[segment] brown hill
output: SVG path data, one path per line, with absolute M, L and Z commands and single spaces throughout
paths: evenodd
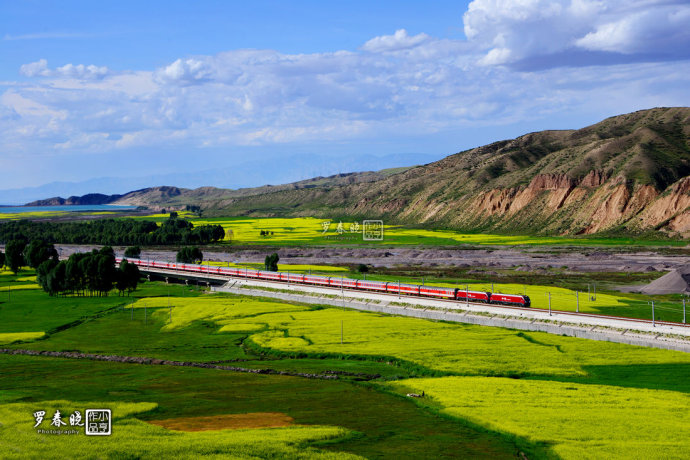
M 588 234 L 604 231 L 631 233 L 659 230 L 670 233 L 690 234 L 690 176 L 690 108 L 657 108 L 614 117 L 580 130 L 548 131 L 533 133 L 455 154 L 437 162 L 417 167 L 370 182 L 337 185 L 329 184 L 308 189 L 284 189 L 273 192 L 208 201 L 203 204 L 208 211 L 223 214 L 266 216 L 286 216 L 313 215 L 323 217 L 349 216 L 385 218 L 391 223 L 430 224 L 466 230 L 514 231 L 547 234 Z

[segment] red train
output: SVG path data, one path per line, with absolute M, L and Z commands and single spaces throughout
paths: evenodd
M 225 267 L 131 259 L 129 262 L 141 267 L 147 267 L 190 272 L 213 274 L 292 283 L 324 286 L 399 294 L 447 299 L 476 302 L 526 307 L 531 305 L 529 296 L 496 293 L 423 285 L 414 285 L 395 282 L 389 282 L 349 279 L 351 278 L 308 275 L 285 272 L 262 271 L 244 268 Z M 123 259 L 117 257 L 116 261 L 120 263 Z

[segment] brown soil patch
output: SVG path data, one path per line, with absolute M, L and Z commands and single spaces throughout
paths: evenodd
M 267 413 L 259 412 L 257 413 L 235 414 L 227 414 L 223 415 L 179 418 L 160 420 L 151 420 L 150 423 L 169 429 L 180 431 L 197 431 L 231 429 L 268 428 L 289 426 L 295 419 L 283 413 Z

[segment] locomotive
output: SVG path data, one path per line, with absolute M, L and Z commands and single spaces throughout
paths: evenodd
M 464 289 L 421 285 L 404 284 L 397 282 L 390 282 L 363 280 L 358 280 L 342 277 L 333 277 L 281 272 L 265 271 L 243 268 L 207 266 L 203 265 L 132 259 L 129 262 L 141 267 L 146 267 L 189 272 L 223 275 L 236 277 L 310 285 L 379 292 L 385 293 L 455 300 L 461 302 L 475 302 L 523 307 L 530 307 L 531 303 L 529 297 L 525 295 L 494 293 Z M 123 258 L 116 258 L 117 263 L 122 262 Z

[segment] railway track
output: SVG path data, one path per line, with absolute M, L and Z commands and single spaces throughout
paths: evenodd
M 636 325 L 658 327 L 666 326 L 680 329 L 690 336 L 690 324 L 678 322 L 662 321 L 611 315 L 607 315 L 530 307 L 524 307 L 452 300 L 436 298 L 432 299 L 428 297 L 401 293 L 389 293 L 318 285 L 317 286 L 297 284 L 279 280 L 256 280 L 239 276 L 190 272 L 150 267 L 139 267 L 143 273 L 153 273 L 177 278 L 203 280 L 210 282 L 226 282 L 232 280 L 238 280 L 282 286 L 297 286 L 312 289 L 318 289 L 335 293 L 364 294 L 380 296 L 391 302 L 414 299 L 445 304 L 454 309 L 458 309 L 464 306 L 479 308 L 490 308 L 495 311 L 504 311 L 508 314 L 513 313 L 540 313 L 545 316 L 554 317 L 559 317 L 559 321 L 563 321 L 563 317 L 570 317 L 576 322 L 578 318 L 585 319 L 598 319 L 606 321 L 618 321 L 628 324 L 630 328 L 634 329 Z

